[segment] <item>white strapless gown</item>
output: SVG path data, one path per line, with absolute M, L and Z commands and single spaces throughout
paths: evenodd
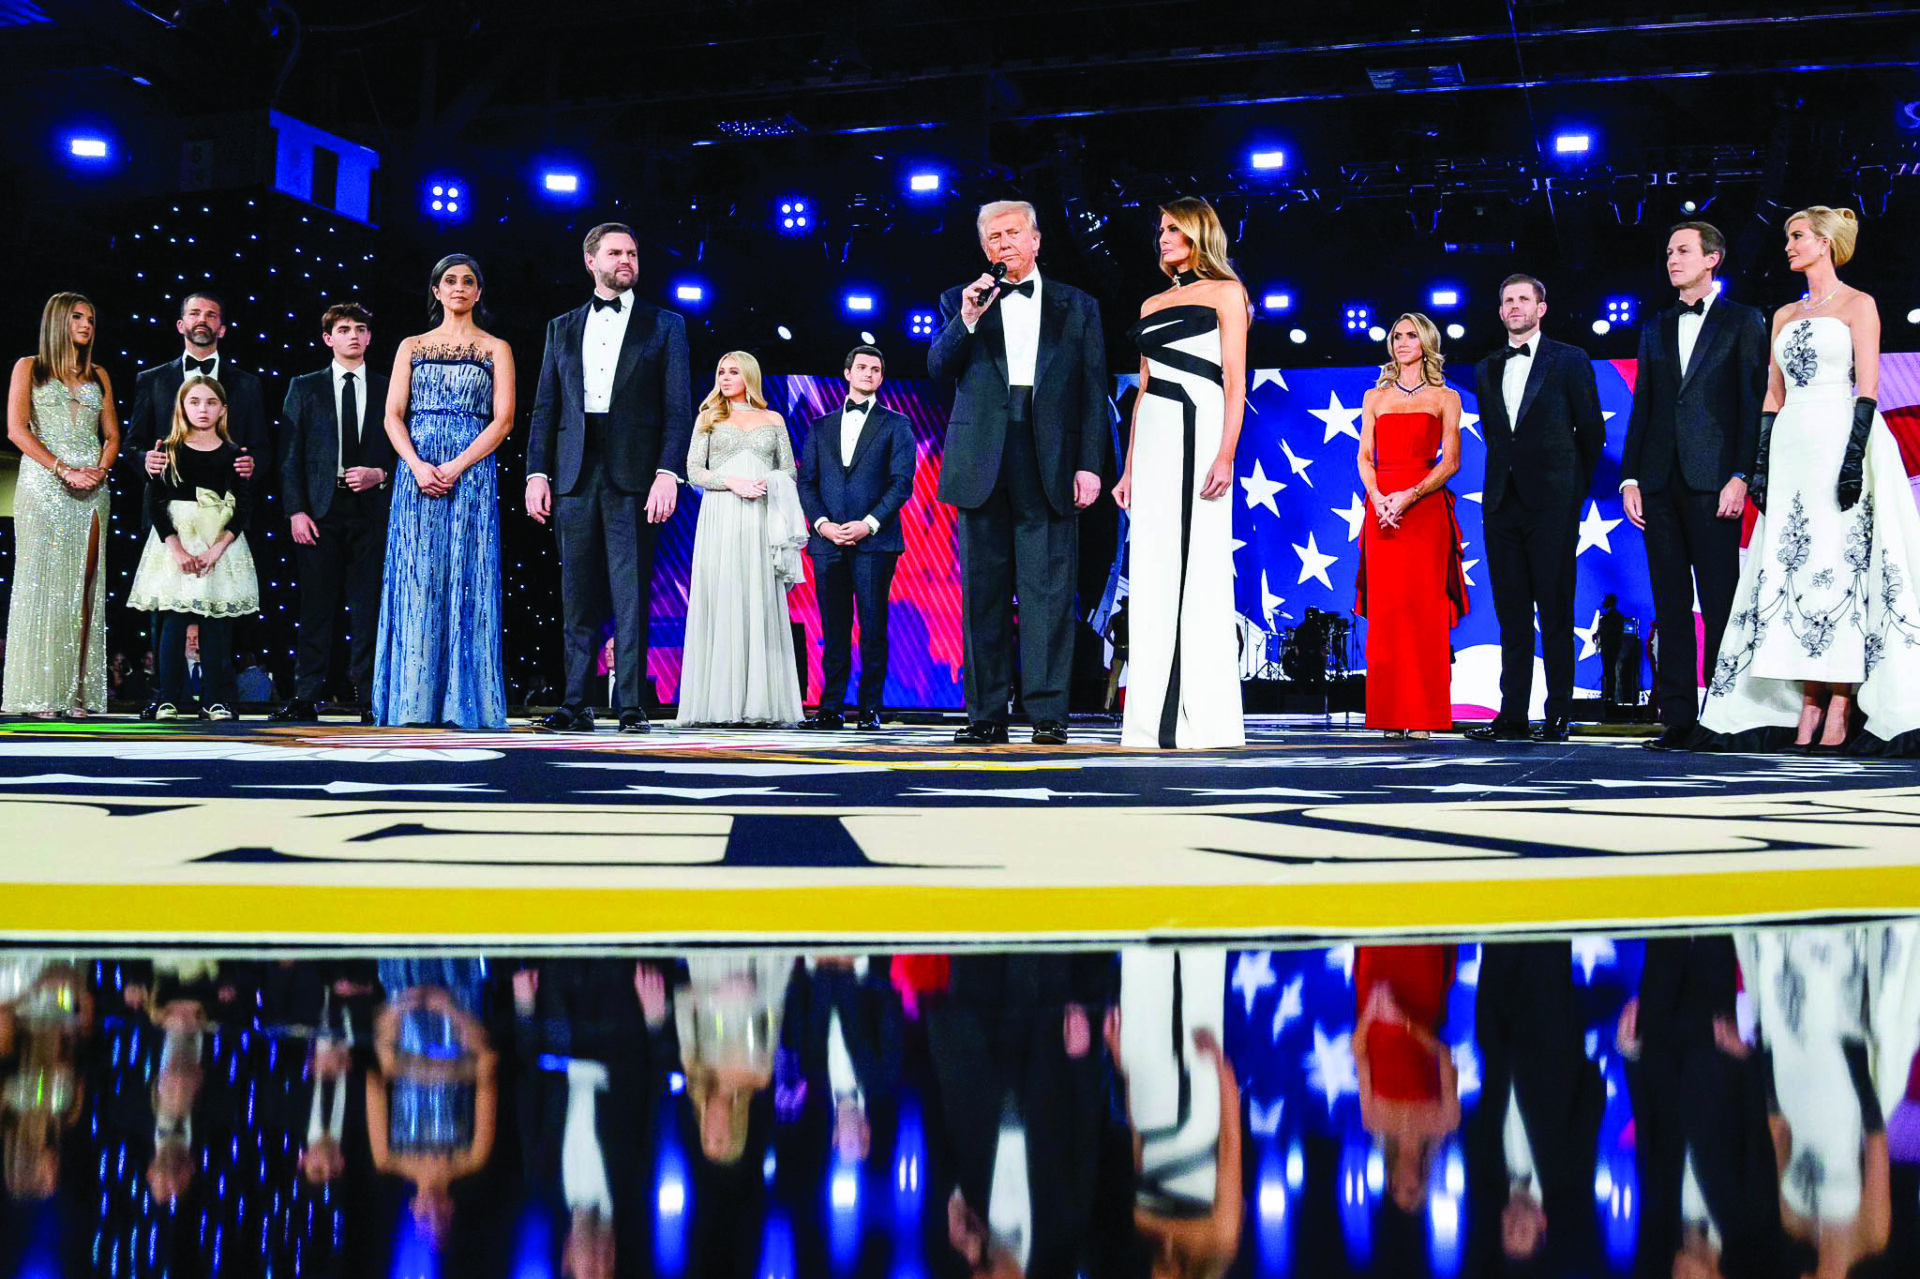
M 1775 343 L 1774 360 L 1786 377 L 1787 393 L 1772 432 L 1765 513 L 1755 525 L 1735 598 L 1735 606 L 1712 677 L 1700 724 L 1733 748 L 1763 748 L 1798 722 L 1804 682 L 1855 685 L 1866 731 L 1886 743 L 1920 728 L 1920 597 L 1915 594 L 1915 573 L 1920 570 L 1920 516 L 1896 441 L 1878 416 L 1869 435 L 1861 500 L 1849 511 L 1840 510 L 1835 492 L 1853 415 L 1852 330 L 1837 318 L 1817 317 L 1790 322 Z

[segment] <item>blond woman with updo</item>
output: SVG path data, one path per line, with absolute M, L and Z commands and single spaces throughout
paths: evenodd
M 1724 749 L 1790 749 L 1813 754 L 1920 752 L 1920 518 L 1896 441 L 1877 411 L 1881 322 L 1873 298 L 1839 278 L 1857 245 L 1859 226 L 1854 211 L 1818 205 L 1794 213 L 1784 224 L 1786 261 L 1805 278 L 1806 293 L 1776 311 L 1758 457 L 1748 496 L 1760 511 L 1702 717 L 1703 745 Z

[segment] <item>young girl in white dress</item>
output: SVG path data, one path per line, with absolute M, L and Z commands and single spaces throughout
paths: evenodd
M 137 569 L 127 606 L 161 614 L 157 719 L 168 720 L 195 713 L 195 702 L 187 686 L 185 646 L 188 626 L 198 623 L 204 677 L 200 718 L 232 721 L 238 697 L 231 657 L 233 619 L 259 612 L 259 596 L 255 567 L 243 535 L 251 509 L 250 485 L 233 472 L 238 453 L 228 433 L 226 394 L 215 379 L 198 375 L 186 377 L 176 398 L 172 428 L 162 447 L 167 455 L 167 467 L 149 480 L 144 503 L 152 530 Z
M 792 446 L 783 418 L 767 409 L 758 362 L 745 352 L 730 352 L 719 360 L 714 388 L 702 401 L 688 456 L 688 480 L 704 491 L 696 527 L 676 724 L 796 724 L 802 717 L 801 693 L 791 634 L 786 592 L 803 580 L 802 551 L 807 533 L 798 499 Z

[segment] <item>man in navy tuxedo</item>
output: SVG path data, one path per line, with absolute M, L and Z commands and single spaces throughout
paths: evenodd
M 1623 453 L 1621 491 L 1625 515 L 1644 531 L 1659 637 L 1656 686 L 1664 733 L 1644 744 L 1657 749 L 1683 748 L 1695 725 L 1700 705 L 1698 665 L 1712 673 L 1739 577 L 1739 549 L 1747 487 L 1757 456 L 1768 370 L 1767 323 L 1760 311 L 1720 296 L 1715 276 L 1727 249 L 1721 232 L 1705 222 L 1687 222 L 1671 229 L 1666 252 L 1667 269 L 1679 303 L 1642 324 L 1631 414 Z M 1696 646 L 1692 612 L 1696 591 L 1704 624 L 1704 655 Z
M 615 668 L 621 733 L 648 732 L 643 683 L 646 674 L 653 558 L 659 528 L 674 512 L 693 425 L 685 322 L 680 315 L 642 302 L 633 291 L 638 271 L 637 239 L 630 228 L 610 222 L 591 229 L 584 241 L 585 264 L 596 285 L 587 303 L 550 321 L 529 432 L 526 510 L 537 521 L 555 520 L 562 559 L 565 691 L 562 705 L 534 726 L 548 732 L 593 732 L 588 690 L 609 612 L 615 620 Z
M 1485 546 L 1502 648 L 1500 711 L 1494 722 L 1468 730 L 1466 737 L 1477 741 L 1526 740 L 1562 742 L 1569 736 L 1574 680 L 1573 610 L 1580 511 L 1605 442 L 1605 426 L 1591 361 L 1584 350 L 1544 337 L 1540 327 L 1547 310 L 1545 285 L 1530 276 L 1514 275 L 1502 284 L 1500 314 L 1509 342 L 1476 366 L 1476 388 L 1486 447 L 1483 499 Z M 1529 730 L 1536 615 L 1546 681 L 1545 724 Z
M 861 673 L 858 691 L 856 725 L 861 730 L 879 729 L 887 662 L 888 596 L 904 541 L 899 514 L 912 492 L 916 452 L 909 418 L 878 404 L 874 397 L 884 378 L 884 355 L 873 346 L 858 346 L 849 353 L 842 369 L 849 388 L 844 404 L 813 422 L 798 465 L 797 485 L 802 507 L 813 533 L 809 541 L 823 631 L 822 690 L 812 727 L 835 730 L 845 725 L 842 710 L 850 672 L 852 626 L 857 605 L 861 637 Z

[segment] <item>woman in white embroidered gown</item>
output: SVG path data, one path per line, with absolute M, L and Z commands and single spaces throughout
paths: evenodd
M 701 403 L 688 458 L 689 482 L 704 490 L 696 527 L 676 723 L 683 725 L 742 724 L 796 724 L 802 717 L 801 694 L 790 629 L 787 592 L 803 578 L 799 557 L 807 535 L 794 482 L 796 462 L 782 416 L 767 409 L 758 362 L 745 352 L 730 352 L 719 360 L 714 388 Z
M 1721 749 L 1775 749 L 1789 744 L 1817 753 L 1920 750 L 1920 601 L 1915 592 L 1920 563 L 1920 520 L 1897 443 L 1876 408 L 1880 322 L 1873 298 L 1840 282 L 1835 271 L 1851 257 L 1858 229 L 1852 210 L 1813 206 L 1786 221 L 1788 263 L 1807 278 L 1807 296 L 1775 313 L 1766 413 L 1750 496 L 1760 510 L 1701 719 L 1703 746 Z

